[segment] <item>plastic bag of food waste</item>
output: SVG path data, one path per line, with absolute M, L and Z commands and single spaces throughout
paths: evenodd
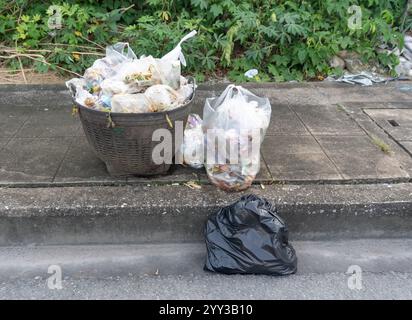
M 127 84 L 120 80 L 117 80 L 112 78 L 108 78 L 103 81 L 100 85 L 102 93 L 103 94 L 108 96 L 112 96 L 116 94 L 137 93 L 142 90 L 139 86 L 132 84 Z
M 146 98 L 144 94 L 119 94 L 113 96 L 111 102 L 111 112 L 128 113 L 143 113 L 150 112 L 149 106 L 149 102 Z
M 109 111 L 110 109 L 110 101 L 107 101 L 104 96 L 100 96 L 91 94 L 89 91 L 82 88 L 78 88 L 75 94 L 74 98 L 77 103 L 85 107 L 96 110 L 103 111 Z
M 106 47 L 106 56 L 101 59 L 97 59 L 90 68 L 86 69 L 84 74 L 84 78 L 89 88 L 92 88 L 100 85 L 103 80 L 112 76 L 115 74 L 115 68 L 122 63 L 133 60 L 137 58 L 128 43 L 117 43 L 112 46 Z
M 148 87 L 155 84 L 162 84 L 162 76 L 158 68 L 157 61 L 151 56 L 150 56 L 139 59 L 125 62 L 119 65 L 117 69 L 116 74 L 113 79 L 122 81 L 126 84 L 133 84 L 141 87 L 141 91 L 143 91 Z
M 260 168 L 260 147 L 270 121 L 271 107 L 268 99 L 259 97 L 240 86 L 229 85 L 220 97 L 206 99 L 203 115 L 203 126 L 206 133 L 206 169 L 209 179 L 220 188 L 229 191 L 238 191 L 247 189 L 252 183 Z
M 162 75 L 162 83 L 168 85 L 176 90 L 180 87 L 180 83 L 181 67 L 180 63 L 184 66 L 186 66 L 186 61 L 184 56 L 182 52 L 181 44 L 187 40 L 193 37 L 197 34 L 197 31 L 193 30 L 182 38 L 175 48 L 165 55 L 160 59 L 157 59 L 158 65 L 158 69 Z
M 98 98 L 97 96 L 93 95 L 88 91 L 82 88 L 78 88 L 76 92 L 75 99 L 76 102 L 86 107 L 94 109 L 95 108 L 97 104 Z
M 208 218 L 205 229 L 205 237 L 207 252 L 206 262 L 204 268 L 205 270 L 228 274 L 262 274 L 278 276 L 294 274 L 297 270 L 297 257 L 294 249 L 288 241 L 288 229 L 283 220 L 278 216 L 276 208 L 268 201 L 255 195 L 247 195 L 230 205 L 222 208 Z
M 189 114 L 185 128 L 184 132 L 184 136 L 182 146 L 182 151 L 184 163 L 194 168 L 198 169 L 203 167 L 204 151 L 204 135 L 202 127 L 202 120 L 198 114 Z
M 159 85 L 154 85 L 150 87 L 146 90 L 144 94 L 149 102 L 150 107 L 148 108 L 153 112 L 159 112 L 171 110 L 176 108 L 181 105 L 184 101 L 184 97 L 180 96 L 178 92 L 173 89 L 168 85 L 158 84 Z

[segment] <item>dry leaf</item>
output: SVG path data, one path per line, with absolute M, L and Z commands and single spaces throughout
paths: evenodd
M 196 182 L 192 180 L 190 181 L 189 181 L 183 184 L 185 185 L 191 189 L 197 189 L 197 190 L 202 188 L 201 185 L 200 185 Z

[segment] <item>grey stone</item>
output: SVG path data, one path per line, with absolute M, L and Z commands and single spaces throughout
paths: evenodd
M 329 64 L 333 68 L 339 68 L 344 69 L 345 67 L 345 61 L 341 58 L 338 56 L 333 56 Z
M 325 82 L 314 83 L 249 83 L 244 85 L 256 94 L 269 96 L 272 106 L 272 117 L 262 152 L 261 170 L 255 183 L 269 183 L 272 179 L 284 181 L 314 182 L 351 180 L 346 176 L 341 176 L 337 167 L 350 167 L 352 159 L 337 154 L 338 160 L 331 162 L 332 155 L 324 153 L 311 135 L 317 138 L 327 136 L 357 136 L 367 138 L 366 132 L 378 137 L 388 144 L 393 152 L 392 157 L 383 157 L 373 158 L 371 167 L 365 167 L 365 174 L 362 179 L 361 165 L 355 180 L 383 182 L 406 179 L 406 175 L 398 171 L 376 171 L 376 162 L 382 163 L 385 168 L 401 167 L 412 175 L 412 163 L 410 154 L 386 137 L 383 131 L 364 112 L 362 108 L 373 108 L 377 110 L 383 106 L 393 111 L 392 116 L 399 115 L 395 120 L 401 123 L 399 127 L 382 127 L 386 132 L 390 129 L 396 137 L 398 128 L 408 129 L 409 118 L 404 117 L 409 113 L 411 93 L 400 92 L 394 84 L 381 85 L 365 88 Z M 3 115 L 10 115 L 10 118 L 0 117 L 3 148 L 11 155 L 2 154 L 1 159 L 11 158 L 13 153 L 23 159 L 7 160 L 14 173 L 2 171 L 0 184 L 17 186 L 52 185 L 90 185 L 103 184 L 107 185 L 127 183 L 134 184 L 165 184 L 198 179 L 203 184 L 209 184 L 205 171 L 174 166 L 168 175 L 147 178 L 133 177 L 119 180 L 108 176 L 102 163 L 94 156 L 84 140 L 84 135 L 79 119 L 71 117 L 71 100 L 63 86 L 0 86 L 0 92 L 5 93 L 0 100 L 0 108 Z M 5 144 L 16 134 L 21 137 L 77 137 L 60 167 L 54 181 L 37 176 L 38 164 L 34 164 L 32 173 L 25 164 L 30 162 L 26 157 L 28 145 L 13 143 L 13 151 Z M 208 97 L 219 95 L 228 84 L 203 85 L 197 90 L 192 111 L 202 115 L 204 100 Z M 54 160 L 49 163 L 44 161 L 42 170 L 52 177 L 56 169 Z M 349 142 L 345 146 L 348 154 L 361 154 L 363 150 L 354 150 Z M 60 153 L 48 156 L 52 159 L 60 157 Z M 403 139 L 410 138 L 403 130 Z M 343 105 L 331 105 L 331 101 L 338 103 Z M 46 152 L 47 148 L 41 147 L 41 152 Z M 32 152 L 40 152 L 33 146 Z M 390 125 L 386 119 L 384 125 Z M 348 104 L 344 101 L 355 101 Z M 398 143 L 410 140 L 402 140 Z
M 325 104 L 325 98 L 321 90 L 314 85 L 310 84 L 304 87 L 296 86 L 295 87 L 291 86 L 286 90 L 281 86 L 277 88 L 259 88 L 252 90 L 256 95 L 261 96 L 265 96 L 272 100 L 272 107 L 278 104 L 298 104 L 302 103 L 307 104 Z
M 20 106 L 29 107 L 36 107 L 42 105 L 48 105 L 52 107 L 57 106 L 70 107 L 73 103 L 72 99 L 67 89 L 64 85 L 1 85 L 0 92 L 0 105 L 12 107 Z

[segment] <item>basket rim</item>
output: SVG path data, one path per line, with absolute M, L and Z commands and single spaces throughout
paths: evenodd
M 188 77 L 191 81 L 192 79 L 193 88 L 193 92 L 191 98 L 185 103 L 179 107 L 168 111 L 153 112 L 135 113 L 125 113 L 119 112 L 103 111 L 92 109 L 82 105 L 75 100 L 72 96 L 73 103 L 78 107 L 83 110 L 85 110 L 93 114 L 93 113 L 97 115 L 110 114 L 111 116 L 118 117 L 116 116 L 123 117 L 137 117 L 135 116 L 144 117 L 152 117 L 155 115 L 164 115 L 173 114 L 178 112 L 184 108 L 191 104 L 195 97 L 196 93 L 196 83 L 193 77 Z
M 154 115 L 163 115 L 172 114 L 181 110 L 189 105 L 193 100 L 195 96 L 195 92 L 193 92 L 191 99 L 179 107 L 168 111 L 153 112 L 135 113 L 123 113 L 119 112 L 103 111 L 92 109 L 84 106 L 80 104 L 73 99 L 74 104 L 81 109 L 91 113 L 103 115 L 104 114 L 109 114 L 109 112 L 111 116 L 132 117 L 137 117 L 135 116 L 143 117 L 148 116 L 146 117 L 151 117 Z

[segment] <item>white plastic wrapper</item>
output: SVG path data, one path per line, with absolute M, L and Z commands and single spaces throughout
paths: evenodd
M 204 155 L 204 135 L 202 127 L 202 120 L 198 114 L 189 114 L 184 132 L 184 137 L 182 145 L 182 151 L 184 163 L 194 168 L 198 169 L 203 167 Z
M 205 167 L 210 180 L 220 188 L 229 191 L 238 191 L 247 189 L 252 183 L 260 169 L 260 146 L 263 141 L 266 130 L 269 125 L 271 113 L 271 107 L 268 99 L 259 97 L 240 86 L 229 85 L 220 97 L 206 99 L 203 116 L 203 127 L 206 134 L 206 162 Z M 212 140 L 211 137 L 218 137 Z
M 145 113 L 150 112 L 150 108 L 149 103 L 144 94 L 121 94 L 113 96 L 111 103 L 111 108 L 112 112 L 125 113 Z

